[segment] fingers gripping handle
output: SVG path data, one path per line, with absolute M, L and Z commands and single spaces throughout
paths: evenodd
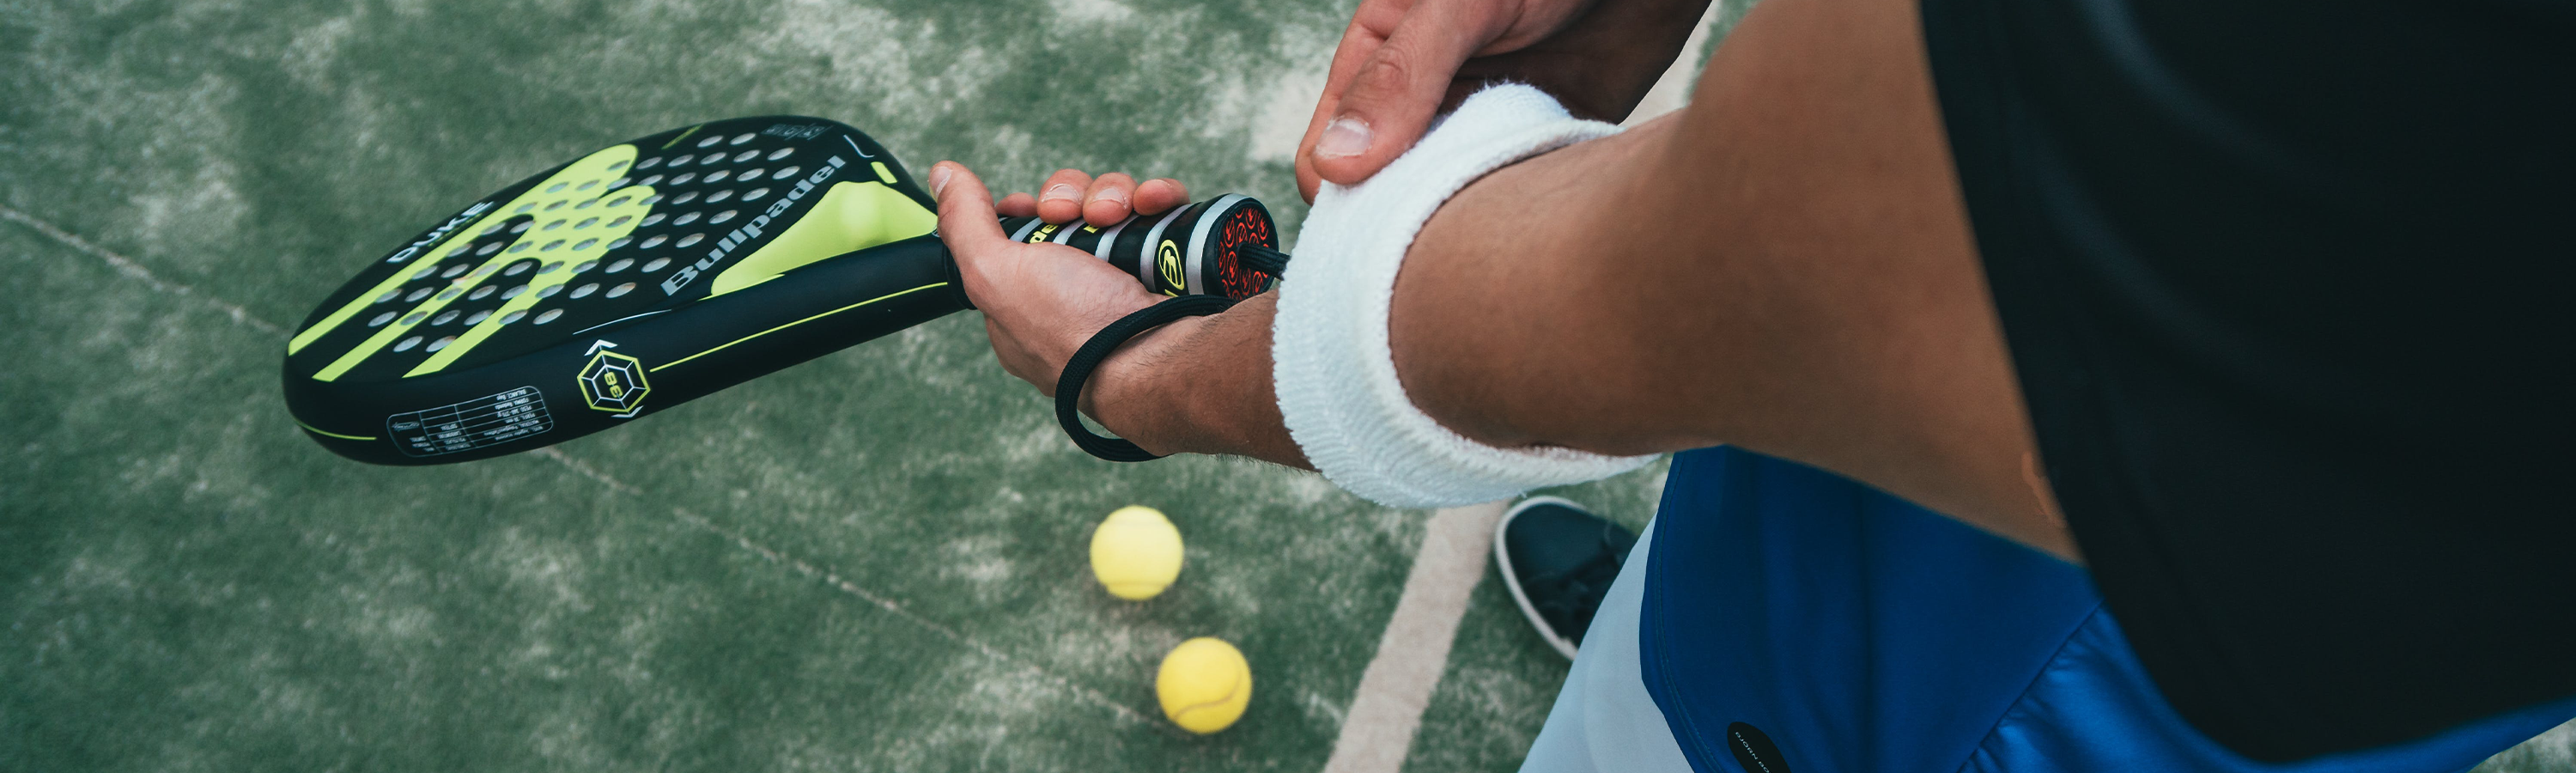
M 1236 193 L 1153 215 L 1139 215 L 1105 227 L 1080 222 L 1049 224 L 1032 217 L 1003 217 L 1002 228 L 1016 242 L 1061 244 L 1085 251 L 1133 275 L 1153 291 L 1169 296 L 1213 294 L 1240 300 L 1268 289 L 1284 268 L 1284 256 L 1277 252 L 1278 235 L 1267 211 L 1257 200 Z

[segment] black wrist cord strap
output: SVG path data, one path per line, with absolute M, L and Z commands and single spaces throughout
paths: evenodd
M 1078 349 L 1065 366 L 1055 389 L 1056 414 L 1061 425 L 1078 446 L 1095 456 L 1109 461 L 1138 462 L 1161 458 L 1124 439 L 1105 437 L 1092 432 L 1082 424 L 1078 409 L 1081 388 L 1093 370 L 1122 344 L 1145 331 L 1185 317 L 1221 313 L 1236 304 L 1235 299 L 1214 295 L 1186 295 L 1169 299 L 1132 313 L 1105 327 Z

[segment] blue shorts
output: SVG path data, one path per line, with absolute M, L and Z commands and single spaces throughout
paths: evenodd
M 2218 746 L 2182 721 L 2154 688 L 2082 569 L 1829 473 L 1744 451 L 1720 448 L 1678 454 L 1657 519 L 1608 595 L 1570 678 L 1522 769 L 1527 773 L 1693 770 L 1702 773 L 1892 773 L 1899 771 L 2221 771 L 2231 773 L 2460 771 L 2576 715 L 2575 700 L 2485 718 L 2415 741 L 2278 765 L 2254 762 Z

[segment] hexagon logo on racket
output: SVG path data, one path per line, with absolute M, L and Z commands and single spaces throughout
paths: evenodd
M 651 389 L 643 363 L 635 358 L 602 349 L 596 352 L 577 376 L 577 385 L 591 409 L 610 413 L 617 418 L 630 418 L 637 415 Z

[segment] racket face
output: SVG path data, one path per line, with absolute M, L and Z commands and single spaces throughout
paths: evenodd
M 967 307 L 945 252 L 932 236 L 936 205 L 890 153 L 854 128 L 819 118 L 767 115 L 683 127 L 611 145 L 477 199 L 377 258 L 319 305 L 289 342 L 284 375 L 290 409 L 315 440 L 348 457 L 382 464 L 433 464 L 489 457 L 578 437 L 809 358 Z

